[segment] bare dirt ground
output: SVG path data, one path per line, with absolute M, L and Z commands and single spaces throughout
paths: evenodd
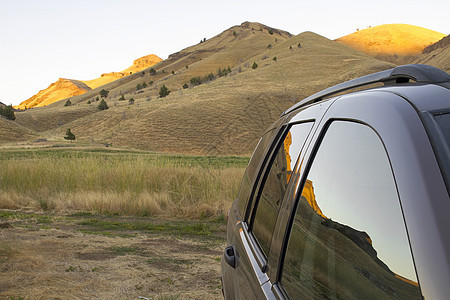
M 225 245 L 225 221 L 200 221 L 158 220 L 142 217 L 103 216 L 87 214 L 80 214 L 61 216 L 0 210 L 0 299 L 222 299 L 220 284 L 220 258 Z

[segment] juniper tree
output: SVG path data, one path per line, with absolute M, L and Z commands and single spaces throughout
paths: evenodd
M 170 94 L 170 92 L 166 86 L 164 84 L 160 89 L 159 93 L 160 97 L 161 98 L 165 97 Z
M 104 110 L 109 109 L 109 108 L 105 100 L 103 99 L 102 99 L 99 104 L 98 107 L 99 110 Z
M 64 136 L 64 139 L 71 140 L 71 141 L 76 139 L 75 135 L 71 132 L 70 128 L 68 128 L 66 132 L 66 136 Z

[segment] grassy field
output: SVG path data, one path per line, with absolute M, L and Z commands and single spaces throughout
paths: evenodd
M 0 151 L 0 209 L 27 209 L 59 212 L 62 213 L 84 211 L 106 214 L 194 218 L 204 218 L 221 216 L 225 213 L 232 201 L 237 195 L 241 178 L 249 158 L 243 157 L 192 156 L 158 154 L 139 151 L 96 149 L 48 148 L 46 149 L 17 149 Z

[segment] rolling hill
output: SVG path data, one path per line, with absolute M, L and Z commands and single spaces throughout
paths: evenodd
M 137 59 L 133 62 L 133 65 L 121 72 L 114 72 L 102 74 L 100 78 L 84 81 L 60 78 L 57 82 L 53 83 L 46 89 L 41 91 L 37 94 L 19 104 L 15 109 L 23 110 L 35 107 L 43 107 L 60 100 L 83 94 L 93 89 L 134 73 L 151 66 L 163 60 L 155 55 L 151 54 Z
M 337 41 L 353 48 L 380 59 L 401 63 L 406 62 L 405 57 L 415 56 L 421 53 L 428 46 L 442 39 L 445 35 L 441 33 L 431 30 L 416 26 L 404 24 L 386 24 L 361 30 L 343 37 L 337 39 Z
M 394 65 L 374 58 L 347 46 L 310 32 L 294 36 L 287 32 L 256 23 L 245 22 L 239 26 L 232 27 L 208 40 L 175 53 L 152 67 L 157 71 L 153 76 L 148 68 L 71 98 L 72 107 L 64 107 L 64 100 L 45 107 L 16 113 L 18 124 L 34 130 L 53 143 L 61 143 L 68 127 L 76 135 L 79 142 L 102 143 L 111 143 L 115 146 L 130 147 L 154 151 L 181 153 L 225 155 L 249 155 L 266 127 L 278 118 L 281 112 L 308 95 L 334 84 L 360 76 L 390 68 Z M 95 108 L 99 104 L 95 100 L 102 88 L 108 90 L 109 94 L 106 100 L 111 109 L 100 111 Z M 172 92 L 167 97 L 159 98 L 158 93 L 163 84 Z M 190 79 L 198 77 L 205 82 L 199 85 L 192 84 Z M 219 69 L 231 69 L 227 76 L 218 76 Z M 134 104 L 129 104 L 129 98 L 135 99 Z M 259 66 L 255 69 L 251 68 L 254 63 Z M 126 100 L 120 101 L 122 94 Z M 210 73 L 209 80 L 204 79 Z

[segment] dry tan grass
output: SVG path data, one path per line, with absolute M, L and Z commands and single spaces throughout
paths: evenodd
M 194 161 L 194 165 L 180 165 L 170 157 L 163 156 L 155 159 L 153 155 L 128 155 L 113 153 L 87 154 L 83 152 L 61 153 L 47 151 L 43 154 L 24 157 L 21 152 L 2 162 L 0 173 L 1 190 L 0 199 L 0 208 L 12 209 L 23 208 L 60 212 L 92 211 L 111 214 L 195 218 L 219 216 L 224 214 L 237 194 L 244 167 L 230 167 L 200 166 Z

